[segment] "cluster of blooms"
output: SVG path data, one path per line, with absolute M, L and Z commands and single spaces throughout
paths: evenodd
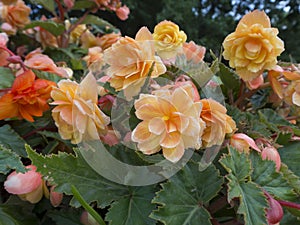
M 75 43 L 88 50 L 88 54 L 82 59 L 87 62 L 89 73 L 79 84 L 72 79 L 72 69 L 65 67 L 60 67 L 39 49 L 29 53 L 24 58 L 11 52 L 6 46 L 9 37 L 3 32 L 0 36 L 0 65 L 11 68 L 16 77 L 11 88 L 2 91 L 0 98 L 0 119 L 17 118 L 32 122 L 52 106 L 52 116 L 61 138 L 76 144 L 88 139 L 101 140 L 111 146 L 119 142 L 116 132 L 110 127 L 111 119 L 104 111 L 110 110 L 116 96 L 98 84 L 95 75 L 105 70 L 105 76 L 100 77 L 99 82 L 107 83 L 118 92 L 123 91 L 125 97 L 128 101 L 135 97 L 134 105 L 136 117 L 141 121 L 132 131 L 129 138 L 137 144 L 137 149 L 145 154 L 153 154 L 161 151 L 165 158 L 173 163 L 179 161 L 187 148 L 199 149 L 223 144 L 226 137 L 230 137 L 228 143 L 240 151 L 248 152 L 252 148 L 261 153 L 262 158 L 275 161 L 277 171 L 279 171 L 281 162 L 277 151 L 270 142 L 254 140 L 245 134 L 237 133 L 236 122 L 228 115 L 225 107 L 213 99 L 202 99 L 193 81 L 185 75 L 181 75 L 167 85 L 152 85 L 150 93 L 144 93 L 137 96 L 148 78 L 152 80 L 166 73 L 170 65 L 174 65 L 179 55 L 184 55 L 187 61 L 194 64 L 203 63 L 205 48 L 192 42 L 186 43 L 187 35 L 172 21 L 163 21 L 156 25 L 152 34 L 146 27 L 142 27 L 133 38 L 114 33 L 96 36 L 85 25 L 73 24 L 66 20 L 64 24 L 70 35 L 66 43 Z M 268 71 L 268 79 L 276 94 L 287 102 L 300 106 L 300 70 L 296 67 L 285 68 L 277 66 L 277 58 L 284 49 L 283 43 L 277 36 L 278 32 L 276 28 L 271 28 L 270 21 L 265 13 L 256 10 L 243 17 L 234 32 L 226 37 L 223 43 L 224 50 L 223 55 L 249 88 L 259 88 L 264 82 L 263 72 Z M 14 173 L 9 176 L 5 184 L 6 190 L 31 202 L 36 202 L 41 198 L 44 182 L 33 166 L 29 166 L 30 171 L 22 175 Z M 30 9 L 20 0 L 15 1 L 3 1 L 1 6 L 3 23 L 1 29 L 10 35 L 30 22 L 29 17 Z M 26 33 L 33 36 L 44 46 L 59 47 L 65 44 L 43 28 L 38 27 Z M 122 19 L 127 19 L 129 9 L 117 0 L 95 0 L 98 9 L 111 9 Z M 57 83 L 36 77 L 32 70 L 37 70 L 55 74 L 63 78 Z M 13 189 L 22 184 L 23 176 L 35 181 L 33 186 L 21 192 Z M 74 1 L 68 0 L 63 3 L 68 10 L 73 7 Z

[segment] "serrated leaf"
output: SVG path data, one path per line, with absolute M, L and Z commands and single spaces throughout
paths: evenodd
M 38 220 L 37 219 L 31 212 L 30 207 L 29 209 L 21 206 L 22 205 L 0 205 L 0 225 L 29 225 L 38 224 Z
M 291 187 L 293 187 L 293 188 L 298 195 L 300 195 L 300 178 L 296 175 L 290 170 L 289 169 L 286 164 L 282 163 L 281 164 L 280 171 Z
M 293 201 L 297 197 L 294 192 L 292 186 L 290 186 L 290 185 L 285 178 L 282 173 L 280 173 L 276 172 L 276 167 L 274 162 L 272 161 L 266 160 L 262 160 L 261 156 L 256 153 L 257 152 L 252 152 L 250 155 L 252 167 L 253 167 L 253 172 L 251 175 L 252 181 L 260 185 L 263 189 L 272 194 L 276 197 L 283 200 L 288 200 Z
M 300 159 L 300 150 L 299 152 L 300 146 L 300 142 L 292 142 L 278 149 L 281 159 L 282 162 L 285 163 L 292 172 L 299 177 L 300 177 L 300 169 L 299 165 Z
M 7 174 L 12 168 L 12 170 L 16 170 L 18 172 L 22 172 L 22 173 L 26 172 L 25 168 L 20 158 L 16 153 L 5 147 L 1 145 L 0 146 L 0 173 Z
M 26 143 L 23 138 L 21 138 L 9 125 L 5 125 L 1 127 L 0 128 L 0 144 L 10 149 L 16 153 L 21 156 L 26 157 L 25 147 L 24 149 L 24 147 Z
M 69 210 L 64 209 L 60 210 L 53 210 L 48 212 L 47 215 L 49 217 L 54 221 L 56 225 L 82 225 L 82 223 L 80 221 L 81 212 L 79 210 L 72 208 L 67 209 Z
M 42 5 L 43 7 L 52 13 L 55 14 L 55 5 L 54 0 L 30 0 L 30 2 L 32 2 L 34 4 Z
M 245 153 L 240 153 L 236 150 L 232 148 L 229 148 L 229 154 L 223 156 L 220 160 L 221 165 L 225 168 L 228 173 L 226 177 L 228 181 L 228 202 L 237 197 L 240 201 L 237 213 L 243 215 L 244 217 L 245 224 L 248 225 L 267 224 L 266 219 L 265 211 L 268 206 L 267 200 L 263 193 L 261 189 L 258 185 L 251 181 L 250 176 L 252 170 L 250 161 Z
M 13 82 L 15 79 L 15 77 L 11 69 L 4 67 L 0 67 L 0 75 L 1 73 L 0 80 L 0 88 L 2 89 L 6 88 L 10 88 L 11 87 Z
M 222 81 L 225 87 L 232 90 L 234 92 L 232 93 L 237 93 L 239 90 L 240 85 L 240 81 L 239 77 L 235 74 L 233 70 L 226 66 L 222 63 L 219 63 L 219 70 L 218 74 Z
M 121 198 L 128 193 L 128 187 L 114 183 L 102 177 L 88 165 L 81 155 L 78 150 L 75 150 L 76 155 L 59 152 L 57 155 L 55 154 L 44 156 L 37 153 L 27 145 L 26 148 L 28 155 L 32 162 L 37 168 L 37 170 L 43 174 L 45 178 L 56 185 L 56 191 L 70 195 L 72 194 L 71 189 L 71 185 L 74 185 L 82 195 L 86 202 L 90 203 L 96 201 L 99 207 L 105 207 L 115 200 Z M 78 208 L 81 205 L 73 198 L 70 204 Z
M 190 162 L 167 182 L 162 185 L 162 190 L 158 192 L 152 202 L 159 204 L 158 210 L 154 211 L 151 215 L 151 217 L 162 222 L 166 225 L 180 225 L 187 224 L 192 225 L 207 224 L 205 225 L 211 224 L 210 219 L 211 217 L 209 213 L 203 206 L 203 204 L 208 203 L 211 199 L 217 195 L 221 188 L 223 180 L 219 175 L 219 171 L 212 165 L 202 172 L 199 171 L 199 165 L 195 163 Z
M 145 187 L 129 188 L 130 194 L 125 196 L 122 198 L 114 202 L 111 206 L 106 216 L 106 220 L 109 221 L 109 225 L 134 225 L 138 224 L 149 225 L 155 225 L 156 221 L 150 218 L 149 217 L 150 213 L 155 209 L 155 205 L 150 203 L 155 194 L 154 186 L 147 186 Z
M 96 6 L 95 2 L 90 1 L 78 0 L 80 1 L 75 1 L 74 3 L 74 7 L 73 5 L 72 10 L 78 10 L 92 8 Z
M 37 27 L 37 26 L 41 27 L 49 32 L 55 36 L 58 36 L 62 34 L 65 30 L 65 26 L 62 24 L 55 23 L 54 21 L 50 20 L 46 21 L 33 21 L 29 24 L 25 26 L 25 29 Z

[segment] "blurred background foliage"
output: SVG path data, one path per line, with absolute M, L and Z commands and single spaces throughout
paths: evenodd
M 300 63 L 300 0 L 272 0 L 268 1 L 260 0 L 178 0 L 145 0 L 141 1 L 137 0 L 121 0 L 130 8 L 131 12 L 127 21 L 120 21 L 115 15 L 109 12 L 97 11 L 98 16 L 102 17 L 120 29 L 122 34 L 133 37 L 141 26 L 147 26 L 152 32 L 155 25 L 162 20 L 170 20 L 178 24 L 182 30 L 184 30 L 188 36 L 188 41 L 193 40 L 198 44 L 205 46 L 208 50 L 212 50 L 217 56 L 220 52 L 222 43 L 224 39 L 229 33 L 233 32 L 240 18 L 248 12 L 255 9 L 264 10 L 271 19 L 272 27 L 277 27 L 279 31 L 279 36 L 285 43 L 285 51 L 281 56 L 279 60 L 296 62 Z M 33 17 L 37 17 L 46 12 L 41 12 L 37 9 L 33 14 Z M 79 15 L 73 15 L 80 17 L 80 11 Z

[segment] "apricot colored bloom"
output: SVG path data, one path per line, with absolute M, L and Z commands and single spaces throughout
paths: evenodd
M 195 44 L 195 42 L 191 41 L 189 43 L 185 42 L 184 44 L 183 42 L 183 51 L 185 55 L 187 60 L 195 63 L 199 63 L 199 62 L 203 61 L 205 55 L 206 49 L 205 47 Z
M 49 56 L 42 54 L 40 50 L 38 49 L 28 54 L 25 59 L 24 64 L 29 68 L 43 71 L 56 74 L 57 75 L 66 78 L 72 77 L 72 71 L 66 68 L 61 67 L 57 67 L 54 62 Z
M 115 12 L 116 12 L 116 14 L 120 20 L 124 20 L 128 19 L 128 16 L 130 12 L 130 10 L 125 4 L 124 6 L 117 8 Z
M 23 28 L 26 24 L 30 23 L 30 19 L 29 17 L 31 10 L 28 6 L 26 6 L 24 2 L 22 0 L 18 0 L 15 4 L 6 6 L 5 4 L 2 8 L 1 16 L 4 21 L 9 24 L 13 27 L 18 29 Z
M 179 49 L 186 41 L 187 37 L 184 31 L 179 30 L 179 26 L 171 21 L 166 21 L 166 20 L 157 24 L 154 29 L 153 37 L 155 41 L 155 46 L 156 50 L 160 56 L 164 59 L 172 58 L 175 57 Z
M 98 38 L 99 43 L 101 48 L 104 50 L 112 46 L 112 44 L 116 43 L 121 37 L 121 34 L 120 33 L 116 33 L 112 32 L 113 33 L 105 34 L 102 36 Z
M 261 155 L 263 160 L 271 160 L 275 162 L 276 166 L 276 171 L 278 172 L 280 170 L 281 164 L 281 159 L 279 154 L 276 148 L 275 148 L 271 146 L 267 146 L 269 147 L 266 147 L 262 150 Z
M 16 171 L 13 172 L 9 175 L 4 183 L 4 188 L 5 188 L 7 192 L 18 195 L 21 199 L 25 201 L 29 201 L 31 203 L 36 203 L 40 201 L 43 196 L 43 188 L 44 182 L 40 173 L 36 172 L 36 168 L 34 165 L 30 165 L 25 168 L 30 170 L 24 173 L 16 173 Z
M 0 32 L 0 66 L 4 66 L 8 65 L 9 62 L 6 59 L 11 55 L 4 49 L 6 49 L 6 45 L 9 39 L 8 38 L 7 34 L 2 32 L 1 34 Z
M 264 82 L 264 80 L 263 75 L 261 75 L 251 80 L 246 82 L 247 87 L 251 90 L 253 90 L 259 88 Z
M 166 72 L 166 67 L 158 56 L 155 56 L 155 52 L 154 48 L 152 35 L 146 27 L 142 27 L 136 35 L 135 39 L 128 37 L 122 37 L 114 44 L 109 48 L 104 51 L 103 60 L 110 66 L 107 70 L 107 75 L 111 77 L 110 81 L 110 85 L 116 89 L 117 91 L 124 90 L 124 94 L 128 100 L 129 99 L 140 91 L 141 86 L 143 85 L 152 68 L 151 78 L 152 76 L 154 78 Z
M 193 96 L 189 95 L 194 92 L 192 87 L 190 84 L 187 88 L 179 87 L 172 92 L 167 90 L 156 90 L 153 95 L 149 94 L 141 94 L 139 99 L 135 101 L 134 105 L 136 110 L 135 114 L 141 121 L 133 131 L 131 137 L 133 141 L 138 143 L 136 147 L 145 154 L 152 154 L 158 152 L 162 149 L 164 157 L 171 162 L 178 162 L 182 157 L 186 148 L 194 148 L 199 149 L 201 146 L 201 137 L 205 124 L 200 117 L 202 105 L 200 102 L 193 102 Z
M 232 133 L 236 130 L 236 126 L 235 122 L 231 117 L 226 114 L 227 111 L 225 107 L 219 103 L 212 99 L 202 99 L 200 101 L 203 105 L 200 117 L 206 123 L 206 127 L 203 132 L 202 139 L 206 147 L 210 147 L 214 145 L 220 145 L 223 143 L 226 134 Z
M 249 153 L 250 149 L 250 147 L 255 150 L 259 152 L 261 152 L 261 151 L 258 147 L 253 139 L 247 135 L 242 133 L 236 133 L 231 137 L 230 141 L 230 145 L 238 150 L 238 151 L 243 152 Z
M 31 122 L 34 122 L 33 115 L 38 117 L 42 116 L 43 112 L 49 109 L 49 106 L 47 102 L 50 97 L 51 87 L 56 85 L 55 83 L 47 80 L 41 79 L 36 79 L 35 75 L 30 69 L 17 76 L 13 83 L 11 90 L 0 98 L 0 120 L 17 117 L 21 119 L 25 119 Z
M 77 25 L 75 29 L 70 33 L 70 37 L 69 42 L 72 43 L 78 43 L 80 39 L 80 38 L 83 34 L 83 33 L 87 31 L 87 28 L 85 24 L 79 24 L 81 25 Z M 65 23 L 66 30 L 70 29 L 71 25 L 70 21 L 68 20 L 66 20 Z
M 76 144 L 80 142 L 85 138 L 97 140 L 101 134 L 106 134 L 108 125 L 110 121 L 109 117 L 104 114 L 97 106 L 98 97 L 96 80 L 90 72 L 82 81 L 80 84 L 69 80 L 61 80 L 58 84 L 58 88 L 54 88 L 50 94 L 54 101 L 50 104 L 57 106 L 52 111 L 52 116 L 58 129 L 60 136 L 64 139 L 70 139 L 72 143 Z
M 270 19 L 263 11 L 256 10 L 245 15 L 239 22 L 235 31 L 226 37 L 223 43 L 224 50 L 223 55 L 225 59 L 229 60 L 229 64 L 232 68 L 236 68 L 237 74 L 245 81 L 249 81 L 261 75 L 263 71 L 273 69 L 277 63 L 277 58 L 284 50 L 284 43 L 277 35 L 279 30 L 275 28 L 271 28 Z
M 102 59 L 103 55 L 101 47 L 96 46 L 88 49 L 88 55 L 83 58 L 83 59 L 87 64 L 89 71 L 90 71 L 94 74 L 97 74 L 101 72 L 102 68 L 102 67 L 104 63 Z
M 81 47 L 84 48 L 92 48 L 90 47 L 100 46 L 100 42 L 98 38 L 92 33 L 88 30 L 84 31 L 80 37 Z

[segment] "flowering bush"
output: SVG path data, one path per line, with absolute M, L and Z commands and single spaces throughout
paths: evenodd
M 187 42 L 188 37 L 176 23 L 166 20 L 158 23 L 152 32 L 146 27 L 141 27 L 134 38 L 122 35 L 118 29 L 95 15 L 98 10 L 108 10 L 116 14 L 119 19 L 126 20 L 130 12 L 129 8 L 118 0 L 75 0 L 35 1 L 28 6 L 21 0 L 0 2 L 1 18 L 0 49 L 0 170 L 3 186 L 1 190 L 0 221 L 4 224 L 44 224 L 128 225 L 237 224 L 257 225 L 264 224 L 299 224 L 300 171 L 298 166 L 300 141 L 299 115 L 300 97 L 300 65 L 280 61 L 278 57 L 284 50 L 284 41 L 279 38 L 277 29 L 272 27 L 269 18 L 264 11 L 255 10 L 245 15 L 238 24 L 234 32 L 228 35 L 222 43 L 224 50 L 219 57 L 210 51 L 211 61 L 205 62 L 206 48 L 191 41 Z M 34 21 L 29 17 L 33 3 L 51 13 Z M 73 12 L 81 12 L 81 18 L 72 18 Z

